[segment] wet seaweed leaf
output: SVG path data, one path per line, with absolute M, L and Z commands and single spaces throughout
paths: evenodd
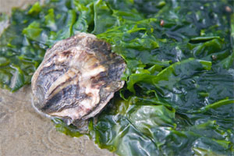
M 25 10 L 14 9 L 10 18 L 10 26 L 0 35 L 0 86 L 15 91 L 29 83 L 32 75 L 42 60 L 45 50 L 59 40 L 69 37 L 79 32 L 87 32 L 92 33 L 111 44 L 113 52 L 117 53 L 123 57 L 127 64 L 127 69 L 123 77 L 126 82 L 125 86 L 121 91 L 116 93 L 114 97 L 100 115 L 89 121 L 88 132 L 86 133 L 99 147 L 108 149 L 120 155 L 202 155 L 232 155 L 234 151 L 234 88 L 234 53 L 233 49 L 234 37 L 233 6 L 231 1 L 225 0 L 221 1 L 215 0 L 194 1 L 178 0 L 171 1 L 135 0 L 121 0 L 117 1 L 109 0 L 71 0 L 57 1 L 49 0 L 43 5 L 36 3 Z M 57 130 L 73 137 L 79 137 L 82 132 L 73 125 L 67 126 L 62 120 L 54 119 Z M 0 22 L 7 19 L 6 16 L 0 16 Z

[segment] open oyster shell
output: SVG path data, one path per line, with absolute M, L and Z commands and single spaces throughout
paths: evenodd
M 58 42 L 51 48 L 47 50 L 44 59 L 32 77 L 32 81 L 33 105 L 38 111 L 50 117 L 58 117 L 65 120 L 69 124 L 79 120 L 85 120 L 98 114 L 113 96 L 116 91 L 123 87 L 125 81 L 121 81 L 121 77 L 125 69 L 126 65 L 123 59 L 119 56 L 111 52 L 110 45 L 104 41 L 97 39 L 94 35 L 85 33 L 80 33 L 72 37 Z

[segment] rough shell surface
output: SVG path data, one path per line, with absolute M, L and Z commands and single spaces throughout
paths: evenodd
M 71 123 L 77 120 L 85 120 L 94 116 L 102 110 L 102 109 L 119 89 L 123 87 L 125 81 L 121 81 L 121 77 L 125 69 L 126 65 L 123 59 L 119 56 L 111 52 L 111 48 L 109 44 L 104 41 L 97 39 L 95 35 L 84 33 L 80 33 L 72 37 L 58 42 L 50 49 L 46 51 L 44 59 L 34 74 L 32 78 L 33 105 L 38 111 L 50 117 L 58 117 L 67 121 L 67 123 Z

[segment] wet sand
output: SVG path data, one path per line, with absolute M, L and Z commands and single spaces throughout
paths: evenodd
M 115 155 L 106 150 L 102 150 L 97 147 L 87 136 L 83 136 L 79 138 L 73 138 L 56 131 L 54 126 L 52 122 L 48 119 L 38 114 L 34 110 L 31 105 L 31 90 L 30 85 L 21 89 L 15 93 L 12 93 L 6 90 L 0 90 L 0 155 L 3 156 L 65 156 L 111 156 Z

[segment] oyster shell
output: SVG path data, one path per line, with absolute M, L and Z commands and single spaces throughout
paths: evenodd
M 36 110 L 50 117 L 57 117 L 65 120 L 69 124 L 79 120 L 85 120 L 98 114 L 113 96 L 116 91 L 123 87 L 125 81 L 121 81 L 121 77 L 126 67 L 124 60 L 119 56 L 111 52 L 111 47 L 107 42 L 97 39 L 95 35 L 84 33 L 80 33 L 72 37 L 58 42 L 50 49 L 48 49 L 42 62 L 32 77 L 32 82 L 33 104 Z

